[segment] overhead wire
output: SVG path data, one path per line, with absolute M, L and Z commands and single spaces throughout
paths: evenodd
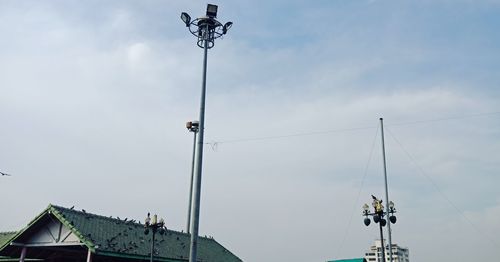
M 455 116 L 439 118 L 423 120 L 412 121 L 406 122 L 395 123 L 385 126 L 400 126 L 409 125 L 420 124 L 424 123 L 437 122 L 453 120 L 457 120 L 469 118 L 479 117 L 483 117 L 495 115 L 500 115 L 500 112 L 489 112 L 485 113 L 481 113 L 466 115 L 459 116 Z
M 255 141 L 270 140 L 286 138 L 295 137 L 305 136 L 320 135 L 332 133 L 336 133 L 354 131 L 370 129 L 376 128 L 378 126 L 367 126 L 363 127 L 358 127 L 338 129 L 320 131 L 316 131 L 299 133 L 285 135 L 267 136 L 250 138 L 246 138 L 220 141 L 208 142 L 205 144 L 226 144 L 233 143 L 248 142 Z
M 373 140 L 366 165 L 365 166 L 363 175 L 356 199 L 352 209 L 351 212 L 347 227 L 339 247 L 335 254 L 338 254 L 343 248 L 351 226 L 354 214 L 356 210 L 356 205 L 358 204 L 364 185 L 368 172 L 369 167 L 371 162 L 377 136 L 378 136 L 379 129 L 378 125 L 373 139 Z
M 233 139 L 208 142 L 205 142 L 205 144 L 210 145 L 215 152 L 217 147 L 222 144 L 226 144 L 239 143 L 272 140 L 288 138 L 297 137 L 307 136 L 322 135 L 326 134 L 356 131 L 377 128 L 377 126 L 366 126 L 347 128 L 334 129 L 330 130 L 316 131 L 297 133 L 294 134 L 276 135 L 248 138 Z M 500 115 L 500 111 L 496 112 L 479 113 L 467 115 L 446 117 L 422 120 L 394 123 L 386 125 L 387 127 L 396 126 L 400 126 L 422 124 L 426 123 L 446 121 L 463 119 L 467 118 L 482 117 L 497 115 Z
M 460 216 L 464 218 L 476 232 L 484 237 L 489 240 L 494 247 L 500 248 L 500 245 L 488 235 L 479 229 L 465 214 L 460 208 L 452 202 L 450 198 L 446 196 L 446 195 L 440 188 L 437 184 L 423 169 L 412 155 L 406 149 L 402 144 L 388 128 L 386 129 L 394 141 L 395 141 L 410 160 L 417 168 L 420 171 L 419 174 L 423 175 L 433 186 L 443 199 L 447 201 L 450 205 L 452 207 L 460 214 Z

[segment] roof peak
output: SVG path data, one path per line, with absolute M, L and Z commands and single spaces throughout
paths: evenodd
M 63 210 L 63 211 L 68 212 L 72 212 L 85 215 L 85 216 L 89 216 L 99 218 L 115 221 L 113 222 L 120 222 L 126 224 L 134 224 L 143 225 L 139 220 L 124 218 L 126 219 L 120 219 L 119 217 L 107 216 L 96 214 L 88 211 L 84 209 L 78 210 L 73 207 L 69 208 L 53 204 L 49 204 L 49 209 Z

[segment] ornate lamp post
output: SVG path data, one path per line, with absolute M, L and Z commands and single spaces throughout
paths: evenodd
M 155 239 L 155 235 L 157 232 L 161 235 L 165 234 L 166 230 L 166 227 L 163 219 L 157 220 L 157 215 L 155 214 L 151 222 L 150 213 L 148 213 L 146 218 L 145 221 L 144 227 L 145 227 L 144 233 L 145 235 L 149 234 L 150 228 L 152 232 L 151 254 L 150 258 L 150 262 L 154 262 L 154 253 Z
M 379 224 L 381 243 L 382 255 L 382 259 L 384 262 L 386 261 L 385 256 L 385 250 L 383 232 L 383 227 L 387 225 L 387 220 L 383 217 L 388 216 L 390 223 L 395 224 L 397 219 L 394 213 L 396 213 L 396 209 L 394 208 L 394 204 L 391 200 L 389 203 L 388 212 L 384 212 L 384 207 L 382 204 L 382 200 L 377 199 L 376 197 L 372 195 L 373 200 L 372 205 L 374 210 L 371 214 L 368 204 L 363 204 L 363 215 L 365 216 L 364 223 L 367 226 L 369 226 L 371 222 L 369 216 L 372 216 L 374 222 Z M 391 259 L 392 262 L 392 256 Z
M 200 109 L 197 153 L 196 164 L 196 179 L 194 191 L 193 211 L 191 227 L 191 238 L 189 262 L 197 262 L 197 248 L 199 221 L 200 203 L 203 153 L 204 135 L 205 109 L 206 80 L 207 64 L 207 57 L 208 49 L 213 48 L 216 39 L 226 34 L 231 27 L 233 23 L 229 22 L 222 24 L 216 20 L 218 7 L 217 5 L 208 4 L 205 16 L 191 20 L 190 15 L 184 12 L 181 13 L 181 18 L 191 34 L 197 38 L 197 45 L 204 50 L 203 70 Z

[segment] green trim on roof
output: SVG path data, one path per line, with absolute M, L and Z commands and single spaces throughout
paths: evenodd
M 16 232 L 0 232 L 0 246 L 2 246 L 7 243 L 9 243 L 12 238 L 18 233 Z M 1 259 L 1 255 L 0 257 Z

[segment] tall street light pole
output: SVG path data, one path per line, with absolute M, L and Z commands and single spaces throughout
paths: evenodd
M 189 30 L 197 39 L 197 45 L 204 50 L 202 84 L 200 108 L 199 123 L 198 140 L 196 164 L 196 180 L 194 190 L 194 197 L 192 218 L 191 227 L 191 238 L 189 262 L 197 262 L 197 248 L 199 223 L 201 188 L 204 135 L 205 109 L 206 83 L 207 61 L 208 48 L 209 49 L 213 47 L 216 39 L 226 34 L 228 30 L 232 25 L 232 22 L 228 22 L 223 25 L 218 21 L 216 19 L 218 6 L 216 5 L 208 4 L 205 16 L 191 20 L 191 17 L 185 12 L 181 13 L 181 19 Z
M 388 191 L 387 173 L 386 162 L 385 146 L 384 133 L 383 118 L 380 118 L 381 132 L 382 151 L 383 155 L 383 165 L 384 173 L 385 189 L 385 193 L 386 203 L 390 203 Z M 389 257 L 390 255 L 389 261 L 391 262 L 393 261 L 392 250 L 392 241 L 391 236 L 392 234 L 390 224 L 392 223 L 388 223 L 387 232 L 388 230 Z M 386 212 L 389 213 L 389 205 L 386 205 Z

